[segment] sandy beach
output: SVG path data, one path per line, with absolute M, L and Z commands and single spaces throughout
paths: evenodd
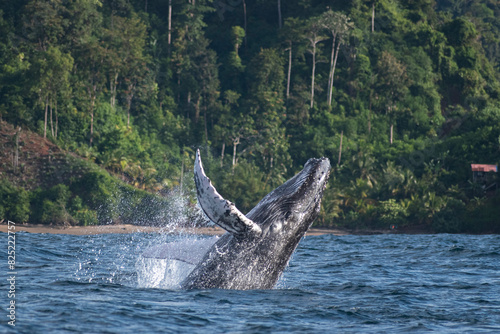
M 35 224 L 15 224 L 15 232 L 43 233 L 81 235 L 89 235 L 115 233 L 119 234 L 140 232 L 145 233 L 164 233 L 187 234 L 220 235 L 224 234 L 225 232 L 222 228 L 216 227 L 182 228 L 159 227 L 128 225 L 130 224 L 114 225 L 84 226 L 51 226 Z M 312 236 L 326 234 L 345 235 L 350 234 L 345 231 L 333 229 L 322 229 L 312 228 L 307 233 L 308 236 Z M 4 223 L 0 225 L 0 232 L 9 232 L 7 224 Z

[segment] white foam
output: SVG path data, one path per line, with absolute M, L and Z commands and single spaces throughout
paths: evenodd
M 138 282 L 138 287 L 151 288 L 174 289 L 179 289 L 181 283 L 196 266 L 208 250 L 218 239 L 218 237 L 195 239 L 186 239 L 159 245 L 147 249 L 139 258 L 136 263 L 136 267 Z
M 146 258 L 141 256 L 136 263 L 137 276 L 138 282 L 138 287 L 145 288 L 180 289 L 180 284 L 189 273 L 194 269 L 195 265 L 181 261 L 172 259 L 164 259 Z

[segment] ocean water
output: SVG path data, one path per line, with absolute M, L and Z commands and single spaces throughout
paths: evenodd
M 16 234 L 15 327 L 8 325 L 9 285 L 7 278 L 7 234 L 2 232 L 0 300 L 2 304 L 0 332 L 39 333 L 308 333 L 340 332 L 345 333 L 420 333 L 500 332 L 500 235 L 436 235 L 310 236 L 302 240 L 287 269 L 275 289 L 247 291 L 162 289 L 149 287 L 137 278 L 149 274 L 137 264 L 144 249 L 168 241 L 188 241 L 204 237 L 149 234 L 115 234 L 88 236 L 18 233 Z

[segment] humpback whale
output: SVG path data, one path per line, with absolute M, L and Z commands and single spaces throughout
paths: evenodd
M 233 203 L 223 198 L 214 187 L 204 171 L 198 149 L 196 155 L 194 175 L 199 205 L 210 220 L 227 231 L 227 232 L 212 245 L 181 284 L 183 289 L 203 289 L 212 288 L 245 290 L 250 289 L 272 289 L 287 265 L 296 247 L 319 213 L 321 200 L 330 173 L 330 163 L 327 158 L 309 159 L 305 165 L 303 170 L 264 197 L 252 210 L 245 215 L 239 211 Z
M 177 242 L 152 248 L 143 254 L 143 259 L 167 259 L 170 264 L 182 263 L 183 276 L 180 280 L 180 287 L 184 289 L 208 289 L 212 288 L 245 290 L 252 289 L 269 289 L 273 288 L 286 267 L 297 246 L 319 213 L 321 200 L 330 172 L 330 163 L 327 158 L 309 159 L 300 172 L 264 197 L 252 210 L 245 215 L 231 202 L 223 198 L 217 191 L 204 171 L 199 150 L 197 150 L 194 169 L 194 177 L 199 205 L 208 218 L 227 232 L 219 238 L 211 238 L 188 247 L 181 242 Z

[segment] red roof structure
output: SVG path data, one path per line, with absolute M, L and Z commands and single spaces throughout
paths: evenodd
M 497 165 L 479 164 L 471 164 L 472 171 L 475 172 L 498 172 L 498 167 Z

